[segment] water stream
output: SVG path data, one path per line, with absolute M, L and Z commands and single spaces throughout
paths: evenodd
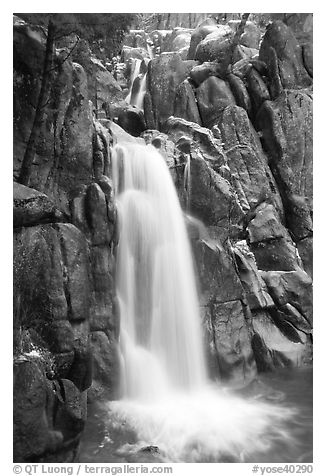
M 266 455 L 280 442 L 295 447 L 298 443 L 289 428 L 289 421 L 295 421 L 297 413 L 283 404 L 271 403 L 254 395 L 244 398 L 226 387 L 208 380 L 205 362 L 198 301 L 191 252 L 182 212 L 174 185 L 165 161 L 154 147 L 135 144 L 117 145 L 113 151 L 113 179 L 119 219 L 119 241 L 117 259 L 117 294 L 120 310 L 121 389 L 122 399 L 104 404 L 108 441 L 114 442 L 115 457 L 148 460 L 141 449 L 156 447 L 160 460 L 177 462 L 236 461 L 250 461 L 253 455 Z

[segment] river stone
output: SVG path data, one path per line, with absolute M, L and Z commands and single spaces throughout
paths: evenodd
M 203 82 L 196 90 L 196 94 L 198 106 L 201 118 L 202 118 L 203 126 L 210 128 L 219 122 L 218 121 L 226 106 L 235 104 L 235 99 L 228 84 L 223 80 L 214 76 L 211 76 Z
M 277 58 L 278 68 L 278 72 L 282 86 L 286 89 L 296 89 L 308 87 L 312 84 L 312 80 L 304 67 L 302 57 L 302 50 L 291 29 L 285 25 L 282 21 L 274 21 L 268 25 L 260 47 L 259 58 L 269 66 L 272 60 L 272 54 L 271 47 L 275 50 Z
M 184 80 L 178 87 L 176 92 L 174 110 L 174 116 L 179 117 L 184 119 L 201 125 L 201 121 L 195 96 L 193 89 L 190 84 L 188 80 Z
M 158 57 L 154 58 L 149 64 L 148 75 L 148 90 L 151 96 L 152 108 L 153 113 L 154 127 L 150 126 L 152 128 L 161 129 L 162 124 L 165 122 L 167 118 L 173 114 L 175 97 L 177 88 L 187 77 L 190 71 L 197 63 L 194 61 L 183 61 L 177 53 L 163 53 Z M 146 109 L 145 116 L 147 122 Z

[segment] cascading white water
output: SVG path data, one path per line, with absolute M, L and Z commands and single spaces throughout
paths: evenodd
M 136 58 L 132 64 L 132 69 L 130 81 L 130 85 L 128 94 L 125 99 L 125 101 L 129 104 L 130 104 L 132 93 L 132 89 L 134 81 L 138 76 L 139 74 L 141 63 L 142 60 L 138 58 Z
M 124 360 L 124 375 L 125 395 L 134 398 L 152 398 L 170 392 L 172 388 L 182 388 L 186 390 L 202 387 L 206 379 L 198 304 L 190 247 L 182 213 L 169 171 L 162 157 L 153 146 L 132 145 L 127 148 L 116 147 L 113 156 L 113 173 L 120 223 L 120 237 L 117 260 L 117 294 L 120 305 L 121 327 L 121 344 Z
M 144 95 L 145 97 L 146 90 L 147 72 L 146 72 L 141 79 L 138 93 L 136 94 L 134 102 L 134 105 L 141 109 L 143 109 Z
M 247 401 L 216 385 L 208 382 L 205 365 L 198 302 L 191 253 L 183 217 L 171 176 L 163 158 L 154 147 L 130 143 L 123 146 L 116 145 L 113 151 L 113 179 L 118 212 L 120 232 L 117 259 L 117 295 L 119 300 L 121 325 L 120 336 L 120 345 L 122 357 L 122 386 L 123 398 L 119 401 L 109 403 L 110 419 L 123 427 L 127 425 L 136 432 L 139 441 L 134 450 L 146 445 L 157 445 L 168 461 L 218 461 L 227 454 L 237 461 L 244 461 L 250 453 L 266 451 L 277 438 L 285 439 L 289 438 L 283 427 L 284 420 L 292 414 L 288 409 L 258 401 Z

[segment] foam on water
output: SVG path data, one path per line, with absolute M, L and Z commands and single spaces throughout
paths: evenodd
M 246 460 L 248 453 L 267 451 L 276 440 L 290 438 L 283 425 L 284 421 L 290 417 L 291 412 L 282 407 L 261 402 L 246 400 L 209 383 L 205 363 L 197 293 L 191 253 L 183 216 L 174 185 L 165 161 L 154 147 L 128 143 L 125 147 L 115 146 L 113 153 L 113 177 L 119 220 L 119 241 L 117 257 L 117 294 L 120 307 L 120 346 L 122 358 L 121 375 L 123 399 L 109 403 L 110 419 L 135 431 L 139 440 L 134 449 L 150 445 L 156 445 L 169 461 L 217 461 L 226 457 L 239 461 Z

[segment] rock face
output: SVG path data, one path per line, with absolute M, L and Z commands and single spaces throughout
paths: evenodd
M 279 81 L 284 89 L 297 89 L 307 87 L 312 84 L 312 80 L 304 66 L 302 56 L 301 48 L 294 35 L 291 29 L 285 25 L 282 21 L 275 21 L 268 26 L 261 45 L 259 53 L 259 58 L 267 64 L 271 72 L 270 76 L 271 86 L 275 98 L 275 81 Z M 276 67 L 273 65 L 276 61 Z
M 153 128 L 160 129 L 162 125 L 169 116 L 173 115 L 174 109 L 173 110 L 177 87 L 187 78 L 189 72 L 196 63 L 193 61 L 183 61 L 177 53 L 164 53 L 152 60 L 149 65 L 148 72 L 148 90 L 146 94 L 150 96 L 152 109 L 151 112 L 153 116 Z M 146 102 L 145 102 L 145 117 L 147 121 Z
M 162 13 L 161 25 L 169 25 L 170 31 L 133 32 L 122 52 L 122 62 L 108 69 L 85 48 L 64 61 L 66 51 L 56 50 L 50 98 L 36 147 L 30 182 L 27 187 L 16 182 L 32 124 L 35 104 L 38 97 L 45 44 L 41 34 L 18 20 L 14 30 L 14 339 L 14 424 L 15 462 L 73 461 L 86 417 L 86 400 L 119 398 L 119 307 L 114 282 L 116 246 L 118 242 L 117 217 L 112 188 L 111 149 L 114 143 L 133 142 L 151 143 L 160 151 L 170 169 L 185 216 L 197 274 L 206 352 L 210 375 L 239 384 L 247 383 L 256 377 L 257 373 L 285 366 L 299 366 L 311 363 L 312 321 L 312 80 L 311 27 L 294 14 L 292 20 L 283 16 L 269 25 L 260 44 L 260 30 L 249 21 L 230 62 L 231 41 L 239 24 L 228 14 L 211 18 L 197 14 L 187 19 L 178 14 L 183 27 L 196 27 L 194 31 L 175 28 L 174 19 Z M 144 98 L 144 114 L 124 102 L 131 59 L 142 59 L 141 74 L 147 73 L 147 91 Z M 145 41 L 153 40 L 155 57 L 150 61 Z
M 76 455 L 79 439 L 86 420 L 87 389 L 95 387 L 97 396 L 110 391 L 108 385 L 102 382 L 103 374 L 93 379 L 96 374 L 96 357 L 103 346 L 100 340 L 93 339 L 93 333 L 103 332 L 107 337 L 107 351 L 113 354 L 118 336 L 112 273 L 114 266 L 113 252 L 116 215 L 110 178 L 110 145 L 113 139 L 109 131 L 94 120 L 89 101 L 92 95 L 92 87 L 82 66 L 67 59 L 60 67 L 54 68 L 51 96 L 46 111 L 46 116 L 37 144 L 31 179 L 28 187 L 14 182 L 14 291 L 15 295 L 14 316 L 14 372 L 15 376 L 14 403 L 15 422 L 14 427 L 15 461 L 60 461 L 73 461 Z M 15 64 L 14 81 L 14 176 L 18 175 L 34 114 L 31 104 L 36 102 L 40 84 L 44 46 L 39 37 L 30 34 L 28 25 L 18 25 L 14 31 Z M 108 86 L 102 99 L 115 101 L 116 95 Z M 119 362 L 112 359 L 112 371 L 119 375 Z M 109 73 L 100 68 L 105 90 Z M 61 52 L 56 53 L 55 67 L 62 61 Z

